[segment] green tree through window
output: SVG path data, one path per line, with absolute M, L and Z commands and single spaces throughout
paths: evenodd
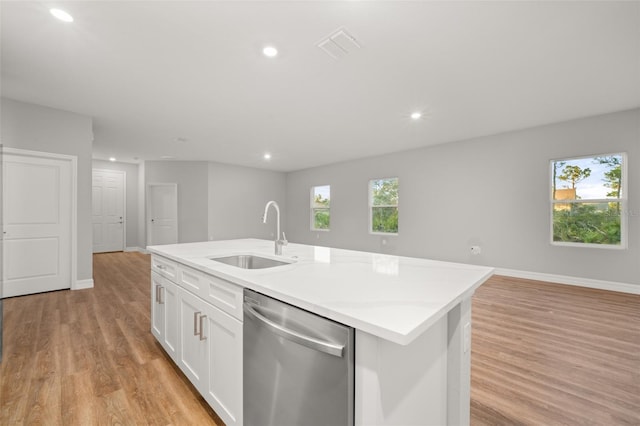
M 552 228 L 553 242 L 563 244 L 584 244 L 619 247 L 623 246 L 624 232 L 623 206 L 625 202 L 623 177 L 624 157 L 623 153 L 610 155 L 552 161 Z
M 370 231 L 376 233 L 398 233 L 398 178 L 387 178 L 385 179 L 379 179 L 371 180 L 369 184 L 370 216 Z
M 312 188 L 311 193 L 311 226 L 312 230 L 330 230 L 330 188 L 329 184 L 324 186 L 317 186 Z

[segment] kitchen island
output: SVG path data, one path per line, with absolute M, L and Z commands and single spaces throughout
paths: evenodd
M 274 241 L 244 239 L 147 247 L 153 255 L 152 289 L 156 296 L 152 305 L 169 300 L 174 289 L 169 280 L 175 281 L 179 287 L 199 287 L 192 282 L 210 279 L 209 289 L 201 293 L 202 300 L 208 297 L 226 314 L 217 321 L 229 323 L 224 336 L 236 336 L 226 345 L 233 346 L 242 328 L 228 320 L 241 321 L 241 288 L 247 288 L 349 326 L 355 328 L 355 425 L 469 424 L 471 295 L 493 272 L 493 268 L 421 259 L 295 244 L 285 245 L 282 256 L 274 256 Z M 242 424 L 241 390 L 234 389 L 225 403 L 211 391 L 210 403 L 227 424 Z M 210 259 L 238 254 L 251 254 L 288 262 L 280 266 L 262 269 L 243 269 Z M 154 333 L 191 380 L 201 380 L 197 374 L 190 376 L 192 363 L 181 360 L 179 336 L 181 331 L 165 322 L 167 339 Z M 242 384 L 241 367 L 236 366 L 236 381 Z M 224 374 L 231 375 L 231 367 Z

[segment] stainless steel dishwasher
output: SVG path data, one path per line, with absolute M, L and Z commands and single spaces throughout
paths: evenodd
M 243 372 L 244 426 L 308 426 L 323 425 L 327 426 L 354 425 L 354 329 L 250 290 L 244 289 Z

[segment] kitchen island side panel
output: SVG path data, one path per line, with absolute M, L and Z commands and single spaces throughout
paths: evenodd
M 356 329 L 355 406 L 355 426 L 410 425 L 442 425 L 451 424 L 447 422 L 448 392 L 448 374 L 447 370 L 448 352 L 448 320 L 446 315 L 408 345 L 400 345 Z
M 471 372 L 471 315 L 472 297 L 468 296 L 447 313 L 447 331 L 448 335 L 447 348 L 447 425 L 470 425 L 471 386 L 470 382 Z

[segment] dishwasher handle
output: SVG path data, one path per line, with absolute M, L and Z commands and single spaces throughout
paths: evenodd
M 288 329 L 272 321 L 258 312 L 252 304 L 244 303 L 244 312 L 263 323 L 266 326 L 274 333 L 286 339 L 307 347 L 317 351 L 323 352 L 333 356 L 342 357 L 345 346 L 324 341 L 308 336 L 304 335 L 293 330 Z

